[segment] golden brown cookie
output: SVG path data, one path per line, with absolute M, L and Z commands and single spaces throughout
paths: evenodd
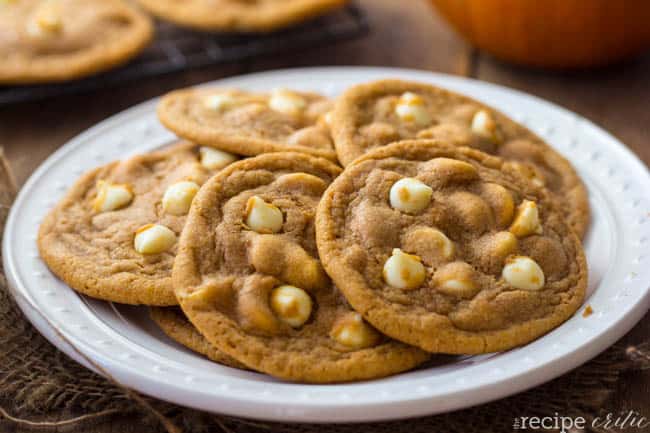
M 205 339 L 188 320 L 180 309 L 176 307 L 150 307 L 150 316 L 154 322 L 158 325 L 165 334 L 175 341 L 202 355 L 220 364 L 235 368 L 246 369 L 244 365 L 219 350 Z
M 171 270 L 177 247 L 177 242 L 193 197 L 203 182 L 219 168 L 214 163 L 204 168 L 198 146 L 185 141 L 163 150 L 111 163 L 91 171 L 78 180 L 59 204 L 47 215 L 39 229 L 38 243 L 40 254 L 52 271 L 74 289 L 89 296 L 114 302 L 163 306 L 177 304 L 171 283 Z
M 122 0 L 0 0 L 0 84 L 25 84 L 69 80 L 86 76 L 121 65 L 140 53 L 149 43 L 153 35 L 153 27 L 149 18 Z
M 384 80 L 355 86 L 349 89 L 338 99 L 331 117 L 331 129 L 339 159 L 344 166 L 368 151 L 399 140 L 420 138 L 439 139 L 448 143 L 463 146 L 469 146 L 510 160 L 515 167 L 536 183 L 545 184 L 561 204 L 571 225 L 582 239 L 589 224 L 590 214 L 587 191 L 571 164 L 535 134 L 494 109 L 467 97 L 428 84 L 391 80 Z
M 298 151 L 336 160 L 336 156 L 328 128 L 324 118 L 331 107 L 330 101 L 321 95 L 296 92 L 285 89 L 277 89 L 268 94 L 251 93 L 233 89 L 188 89 L 171 92 L 162 99 L 158 108 L 158 115 L 164 125 L 178 135 L 192 141 L 242 155 L 253 156 L 264 153 L 283 151 Z
M 337 382 L 375 378 L 410 369 L 427 359 L 427 354 L 420 350 L 388 339 L 381 335 L 350 308 L 341 294 L 331 283 L 318 259 L 314 229 L 314 218 L 317 204 L 326 187 L 340 173 L 340 168 L 326 160 L 299 153 L 274 153 L 243 160 L 228 167 L 205 184 L 194 201 L 181 240 L 173 271 L 174 285 L 179 302 L 188 318 L 207 339 L 219 349 L 253 369 L 287 380 L 318 383 Z
M 580 241 L 564 220 L 562 212 L 545 189 L 534 185 L 501 159 L 466 147 L 447 146 L 437 141 L 419 140 L 398 142 L 375 150 L 356 160 L 328 188 L 319 204 L 316 221 L 318 249 L 325 268 L 355 310 L 386 335 L 432 352 L 456 354 L 474 354 L 505 350 L 534 340 L 567 320 L 583 302 L 587 280 L 587 268 Z
M 152 13 L 161 18 L 181 25 L 207 31 L 258 32 L 266 32 L 289 26 L 322 15 L 346 4 L 349 0 L 197 0 L 182 1 L 177 0 L 138 0 L 140 4 Z

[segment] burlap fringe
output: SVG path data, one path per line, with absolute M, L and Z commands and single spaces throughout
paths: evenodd
M 556 412 L 566 416 L 582 416 L 590 420 L 598 415 L 614 390 L 621 374 L 631 369 L 650 369 L 650 343 L 630 347 L 615 346 L 587 364 L 545 385 L 500 401 L 452 413 L 396 422 L 344 425 L 322 425 L 266 423 L 204 413 L 141 396 L 113 380 L 104 378 L 88 370 L 61 353 L 42 337 L 23 316 L 8 293 L 4 276 L 0 273 L 0 418 L 30 430 L 54 431 L 64 427 L 73 428 L 111 421 L 115 418 L 129 416 L 141 426 L 141 431 L 177 433 L 181 432 L 204 433 L 219 431 L 226 433 L 305 433 L 309 432 L 336 433 L 386 432 L 431 433 L 512 432 L 514 418 L 520 416 L 553 416 Z M 9 207 L 15 194 L 15 183 L 0 148 L 0 229 L 4 227 Z

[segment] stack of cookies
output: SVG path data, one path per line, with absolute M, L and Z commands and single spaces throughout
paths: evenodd
M 573 315 L 584 299 L 588 271 L 580 239 L 590 222 L 587 191 L 571 165 L 533 133 L 497 111 L 471 99 L 427 84 L 387 80 L 354 86 L 334 101 L 317 94 L 278 89 L 267 94 L 231 89 L 194 89 L 175 91 L 163 97 L 158 110 L 160 121 L 183 140 L 158 151 L 102 166 L 84 175 L 42 223 L 39 234 L 39 250 L 52 271 L 78 292 L 107 301 L 151 306 L 151 318 L 173 339 L 220 364 L 262 372 L 286 380 L 313 383 L 343 382 L 381 377 L 412 369 L 426 362 L 432 353 L 475 354 L 506 350 L 527 343 L 547 333 Z

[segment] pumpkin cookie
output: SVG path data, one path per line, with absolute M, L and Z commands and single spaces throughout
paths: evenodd
M 180 309 L 175 307 L 150 307 L 150 316 L 152 319 L 168 337 L 193 351 L 205 356 L 211 360 L 230 367 L 242 369 L 246 368 L 244 365 L 219 350 L 207 341 L 195 328 L 184 315 Z
M 544 184 L 561 204 L 566 217 L 579 236 L 583 237 L 589 224 L 590 214 L 587 191 L 571 164 L 531 131 L 492 108 L 467 97 L 426 84 L 392 80 L 384 80 L 352 87 L 339 99 L 332 114 L 331 129 L 339 159 L 344 166 L 368 151 L 399 140 L 421 138 L 439 139 L 455 145 L 468 146 L 505 158 L 535 183 Z
M 437 141 L 420 140 L 399 142 L 370 152 L 347 167 L 325 192 L 318 208 L 316 223 L 318 248 L 324 267 L 355 310 L 379 330 L 394 338 L 430 351 L 454 354 L 474 354 L 505 350 L 534 340 L 567 320 L 583 302 L 587 280 L 587 268 L 580 241 L 564 221 L 564 217 L 545 189 L 536 186 L 501 159 L 466 147 L 446 146 Z
M 341 171 L 337 166 L 326 160 L 299 153 L 274 153 L 247 159 L 231 165 L 205 184 L 195 199 L 182 234 L 173 272 L 175 291 L 183 311 L 200 332 L 217 348 L 255 370 L 288 380 L 319 383 L 348 381 L 380 377 L 412 368 L 427 359 L 427 354 L 421 350 L 385 338 L 353 311 L 325 273 L 318 258 L 314 230 L 314 217 L 319 199 L 327 186 Z
M 121 0 L 0 0 L 0 84 L 25 84 L 69 80 L 86 76 L 121 65 L 138 54 L 148 45 L 153 35 L 153 27 L 149 18 Z
M 162 100 L 158 108 L 158 114 L 162 123 L 179 136 L 204 145 L 217 147 L 226 151 L 249 156 L 253 156 L 263 153 L 283 151 L 298 151 L 335 160 L 336 155 L 325 119 L 325 115 L 331 107 L 330 101 L 324 97 L 313 93 L 301 93 L 283 89 L 276 89 L 270 94 L 259 94 L 230 89 L 188 89 L 169 93 Z
M 177 0 L 138 0 L 140 4 L 152 13 L 163 19 L 185 26 L 207 31 L 262 32 L 266 32 L 289 26 L 322 15 L 346 4 L 349 0 L 199 0 L 181 1 Z
M 171 270 L 177 247 L 177 238 L 183 227 L 190 204 L 199 187 L 209 176 L 220 168 L 211 148 L 200 151 L 195 144 L 181 143 L 164 150 L 137 156 L 121 162 L 114 162 L 91 171 L 78 180 L 63 199 L 46 217 L 40 227 L 38 239 L 40 254 L 52 271 L 74 289 L 89 296 L 114 302 L 165 306 L 177 304 L 171 283 Z M 225 165 L 231 161 L 227 159 L 221 164 Z

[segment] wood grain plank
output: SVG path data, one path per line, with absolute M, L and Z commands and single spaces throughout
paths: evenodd
M 298 55 L 292 53 L 261 59 L 251 62 L 251 71 L 302 66 L 331 65 L 395 66 L 409 68 L 423 69 L 454 74 L 467 74 L 468 58 L 468 46 L 454 35 L 439 19 L 427 0 L 360 0 L 359 3 L 367 15 L 371 26 L 371 33 L 362 39 L 336 44 L 302 52 Z

